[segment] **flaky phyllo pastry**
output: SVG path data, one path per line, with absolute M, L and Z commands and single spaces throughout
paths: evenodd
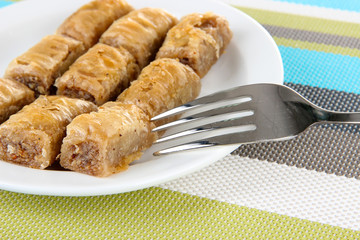
M 140 67 L 141 68 L 145 67 L 155 55 L 158 49 L 161 45 L 169 29 L 175 25 L 178 20 L 173 16 L 164 10 L 155 8 L 145 8 L 134 11 L 114 22 L 106 32 L 101 37 L 100 42 L 115 47 L 122 47 L 128 50 L 135 58 Z
M 232 38 L 232 34 L 227 21 L 225 18 L 209 12 L 204 14 L 197 14 L 199 13 L 190 14 L 182 18 L 176 26 L 170 30 L 161 48 L 157 54 L 157 58 L 175 58 L 180 60 L 184 64 L 188 65 L 202 78 L 210 69 L 224 51 Z
M 151 124 L 147 115 L 139 108 L 135 105 L 125 104 L 118 102 L 108 102 L 99 108 L 99 112 L 93 112 L 89 114 L 83 114 L 74 119 L 71 124 L 67 127 L 67 136 L 64 140 L 61 149 L 61 154 L 60 163 L 62 167 L 95 176 L 108 176 L 114 173 L 127 169 L 129 163 L 140 158 L 142 151 L 149 147 L 155 139 L 155 135 L 151 133 Z
M 125 48 L 115 48 L 104 44 L 98 43 L 76 61 L 65 74 L 56 80 L 57 94 L 69 96 L 69 97 L 82 98 L 100 105 L 113 98 L 118 96 L 120 92 L 129 86 L 130 82 L 138 76 L 140 70 L 133 57 Z
M 133 104 L 138 106 L 151 118 L 163 112 L 190 101 L 196 98 L 200 92 L 201 86 L 200 79 L 191 68 L 181 64 L 178 60 L 164 58 L 154 61 L 148 66 L 144 68 L 137 80 L 132 83 L 130 87 L 117 97 L 117 101 L 129 104 Z
M 83 6 L 65 20 L 59 27 L 56 32 L 58 34 L 70 37 L 79 41 L 83 43 L 86 49 L 90 48 L 92 46 L 97 43 L 99 38 L 104 31 L 117 19 L 125 15 L 134 9 L 126 1 L 122 0 L 95 0 Z
M 49 94 L 51 86 L 53 85 L 55 79 L 63 74 L 68 68 L 85 50 L 84 46 L 81 42 L 68 37 L 66 37 L 59 35 L 50 35 L 45 37 L 37 44 L 20 56 L 16 58 L 11 62 L 6 70 L 4 77 L 9 79 L 13 79 L 26 85 L 33 90 L 41 94 Z
M 0 123 L 4 122 L 11 115 L 18 111 L 24 106 L 34 101 L 35 100 L 34 96 L 34 92 L 24 85 L 16 81 L 0 78 Z
M 65 134 L 66 127 L 76 115 L 93 111 L 97 109 L 93 103 L 78 99 L 73 99 L 61 96 L 40 96 L 37 100 L 26 106 L 20 111 L 12 116 L 0 126 L 0 159 L 7 161 L 34 168 L 44 169 L 52 164 L 59 153 L 62 140 Z

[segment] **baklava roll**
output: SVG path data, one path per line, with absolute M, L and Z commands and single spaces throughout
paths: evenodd
M 80 55 L 84 53 L 85 49 L 81 42 L 68 37 L 57 35 L 50 35 L 45 37 L 38 43 L 23 54 L 12 61 L 9 65 L 5 72 L 4 78 L 12 79 L 20 82 L 26 85 L 31 89 L 41 94 L 50 94 L 50 88 L 53 84 L 56 78 L 63 74 L 68 68 Z
M 163 112 L 195 99 L 198 95 L 201 88 L 201 84 L 199 76 L 189 67 L 174 59 L 162 58 L 154 61 L 148 66 L 143 69 L 137 80 L 133 81 L 130 87 L 120 94 L 117 101 L 129 104 L 135 104 L 145 111 L 150 118 L 151 118 Z
M 138 75 L 140 70 L 133 57 L 125 48 L 115 48 L 104 44 L 98 43 L 82 56 L 76 60 L 74 64 L 70 66 L 69 70 L 56 80 L 57 94 L 72 97 L 85 99 L 100 105 L 119 95 L 121 91 L 128 87 L 131 81 L 135 79 Z
M 147 65 L 152 59 L 155 56 L 156 52 L 161 45 L 165 37 L 168 30 L 177 23 L 177 19 L 162 9 L 150 8 L 145 8 L 133 11 L 114 22 L 104 34 L 100 37 L 100 42 L 115 47 L 123 47 L 129 51 L 136 59 L 141 69 Z
M 224 18 L 209 12 L 204 14 L 194 13 L 183 17 L 178 24 L 169 31 L 162 46 L 157 54 L 156 58 L 174 58 L 178 59 L 183 63 L 189 65 L 201 78 L 209 71 L 211 67 L 217 60 L 229 43 L 232 37 L 232 33 L 229 27 L 228 21 Z
M 35 100 L 34 96 L 34 92 L 24 85 L 16 81 L 0 78 L 0 123 L 1 123 L 8 119 L 9 116 L 17 112 L 24 106 L 34 101 Z
M 82 100 L 69 98 L 61 96 L 45 96 L 41 95 L 37 100 L 26 106 L 17 113 L 13 115 L 5 122 L 0 127 L 0 159 L 10 162 L 34 168 L 43 169 L 52 164 L 59 153 L 62 140 L 65 135 L 66 127 L 74 117 L 82 113 L 86 113 L 91 111 L 95 111 L 98 108 L 93 103 Z
M 139 159 L 143 150 L 149 147 L 155 139 L 155 134 L 151 132 L 151 123 L 148 116 L 139 108 L 135 105 L 116 102 L 108 102 L 99 108 L 99 111 L 81 115 L 76 117 L 67 127 L 67 135 L 64 139 L 61 149 L 60 162 L 61 166 L 68 169 L 87 174 L 100 177 L 104 177 L 127 169 L 129 164 L 134 160 Z
M 85 5 L 80 8 L 62 23 L 57 30 L 57 34 L 67 36 L 82 42 L 87 49 L 94 45 L 98 40 L 103 32 L 117 19 L 128 13 L 134 9 L 124 0 L 95 0 Z

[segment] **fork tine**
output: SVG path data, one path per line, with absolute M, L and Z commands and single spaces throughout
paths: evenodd
M 253 135 L 256 130 L 256 125 L 244 125 L 240 126 L 226 128 L 219 129 L 200 130 L 194 133 L 188 133 L 188 135 L 178 137 L 166 140 L 160 143 L 156 142 L 154 145 L 156 150 L 153 154 L 157 156 L 183 151 L 191 150 L 219 145 L 232 144 L 239 143 L 249 143 L 249 139 L 253 139 L 248 134 Z
M 239 125 L 245 125 L 250 124 L 254 122 L 253 118 L 250 117 L 254 115 L 254 113 L 251 109 L 246 111 L 238 111 L 232 112 L 216 115 L 212 115 L 208 117 L 202 116 L 195 118 L 189 117 L 191 118 L 185 118 L 172 122 L 165 124 L 153 129 L 153 131 L 159 131 L 168 130 L 165 135 L 175 134 L 187 130 L 198 128 L 204 129 L 215 128 L 220 128 L 227 127 L 231 124 L 232 126 Z
M 249 96 L 249 93 L 251 93 L 253 88 L 252 86 L 255 85 L 255 84 L 251 85 L 240 86 L 226 90 L 208 95 L 195 100 L 190 103 L 192 103 L 196 104 L 195 105 L 208 103 L 220 101 L 226 99 L 231 99 L 240 97 L 245 96 Z
M 167 111 L 160 114 L 152 118 L 151 117 L 151 121 L 155 121 L 159 120 L 172 116 L 180 114 L 186 111 L 195 107 L 195 105 L 190 104 L 192 103 L 189 103 L 185 104 Z
M 228 114 L 226 113 L 240 112 L 250 111 L 252 110 L 248 110 L 252 108 L 250 99 L 246 98 L 238 99 L 233 100 L 235 101 L 227 101 L 223 102 L 220 107 L 212 108 L 215 106 L 209 106 L 210 110 L 205 109 L 203 108 L 199 110 L 197 108 L 196 112 L 186 112 L 185 117 L 183 117 L 179 119 L 169 123 L 166 123 L 157 127 L 152 130 L 153 132 L 166 130 L 167 129 L 175 127 L 178 125 L 182 125 L 198 119 L 211 117 L 219 115 Z
M 234 92 L 234 89 L 217 93 L 200 98 L 165 112 L 158 115 L 152 118 L 151 120 L 154 121 L 166 118 L 172 116 L 191 111 L 192 109 L 196 109 L 195 113 L 208 110 L 212 108 L 216 108 L 228 105 L 245 102 L 251 101 L 251 97 L 246 92 L 246 86 L 242 87 L 234 88 L 239 90 Z
M 156 156 L 160 156 L 169 154 L 177 152 L 192 150 L 209 147 L 215 146 L 218 144 L 214 144 L 203 142 L 193 142 L 195 143 L 191 143 L 173 147 L 160 150 L 154 152 L 153 155 Z
M 233 126 L 229 127 L 219 128 L 211 128 L 203 129 L 201 128 L 188 130 L 183 132 L 162 138 L 157 140 L 154 144 L 159 148 L 159 147 L 164 149 L 188 143 L 197 142 L 201 140 L 218 136 L 223 135 L 253 131 L 256 129 L 256 126 L 252 124 L 247 125 Z

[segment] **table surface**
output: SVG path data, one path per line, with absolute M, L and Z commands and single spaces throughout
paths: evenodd
M 325 125 L 311 128 L 296 139 L 284 142 L 255 144 L 243 146 L 225 158 L 195 173 L 155 187 L 128 193 L 93 197 L 61 197 L 30 195 L 0 190 L 0 239 L 83 239 L 227 239 L 259 238 L 264 239 L 298 238 L 303 239 L 360 239 L 360 152 L 358 146 L 360 142 L 360 128 L 355 125 Z M 293 88 L 315 103 L 327 109 L 343 111 L 360 111 L 360 1 L 354 0 L 277 0 L 222 0 L 254 18 L 267 29 L 278 45 L 284 64 L 284 84 Z M 17 2 L 0 0 L 0 8 Z

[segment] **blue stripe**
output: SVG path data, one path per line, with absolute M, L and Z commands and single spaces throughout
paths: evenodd
M 0 0 L 0 8 L 11 4 L 14 3 L 9 1 Z
M 360 58 L 337 54 L 313 51 L 289 47 L 279 46 L 280 51 L 283 59 L 285 76 L 284 74 L 284 81 L 290 83 L 300 84 L 317 87 L 360 94 Z
M 360 11 L 360 1 L 358 0 L 276 0 L 278 1 L 285 2 L 289 2 L 301 4 L 317 6 L 322 7 L 337 9 L 352 11 Z

